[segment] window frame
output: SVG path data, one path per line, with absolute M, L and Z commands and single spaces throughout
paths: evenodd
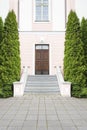
M 44 15 L 43 14 L 43 10 L 42 8 L 41 14 L 42 12 L 41 16 L 41 20 L 37 20 L 36 17 L 36 0 L 34 0 L 34 22 L 38 23 L 42 22 L 40 23 L 45 23 L 50 22 L 50 0 L 48 0 L 48 3 L 46 4 L 48 7 L 48 19 L 46 20 L 43 19 Z M 41 0 L 42 2 L 44 1 L 42 0 Z M 43 4 L 45 3 L 40 3 Z M 41 7 L 43 8 L 43 6 Z

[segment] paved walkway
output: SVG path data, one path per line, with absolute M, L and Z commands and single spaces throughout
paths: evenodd
M 59 96 L 61 95 L 55 94 L 27 94 L 20 98 L 16 98 L 0 99 L 0 130 L 87 130 L 87 99 L 66 98 Z

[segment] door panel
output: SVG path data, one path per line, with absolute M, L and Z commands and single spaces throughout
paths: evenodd
M 35 74 L 49 74 L 49 50 L 45 50 L 41 49 L 38 50 L 39 49 L 35 50 Z

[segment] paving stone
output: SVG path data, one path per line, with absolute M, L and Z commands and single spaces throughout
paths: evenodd
M 28 114 L 33 114 L 31 115 L 36 114 L 34 115 L 38 114 L 38 110 L 32 110 L 34 109 L 30 110 Z
M 57 115 L 47 115 L 47 120 L 58 120 Z
M 15 110 L 9 111 L 11 110 L 7 111 L 6 115 L 7 114 L 16 114 L 17 112 L 17 110 Z
M 23 111 L 24 110 L 19 111 L 21 110 L 17 111 L 17 113 L 15 114 L 20 115 L 24 115 L 25 113 L 25 115 L 29 112 L 25 110 Z
M 39 126 L 38 125 L 37 130 L 48 130 L 46 126 Z M 57 128 L 57 130 L 58 130 L 58 129 Z
M 54 94 L 27 94 L 23 96 L 23 97 L 3 99 L 0 99 L 0 130 L 40 130 L 87 130 L 87 99 L 83 99 L 71 98 L 61 97 L 60 95 Z
M 68 119 L 61 119 L 60 122 L 62 126 L 62 127 L 67 126 L 74 126 L 74 124 L 72 120 Z
M 56 111 L 54 110 L 49 110 L 51 111 L 47 110 L 46 109 L 46 114 L 49 115 L 54 115 L 52 114 L 56 115 Z
M 9 125 L 11 121 L 12 120 L 6 119 L 8 120 L 4 119 L 1 119 L 0 122 L 0 127 L 5 127 L 9 126 Z
M 16 120 L 23 120 L 23 122 L 26 118 L 26 115 L 24 114 L 25 115 L 21 114 L 23 115 L 17 115 L 13 118 Z
M 76 115 L 72 114 L 71 116 L 70 114 L 71 119 L 80 119 L 82 117 L 80 115 Z
M 27 120 L 29 121 L 24 121 L 23 125 L 24 127 L 29 126 L 35 126 L 36 128 L 37 122 L 38 121 L 32 120 L 33 121 Z
M 44 116 L 46 113 L 45 109 L 39 109 L 39 110 L 38 114 L 41 115 L 43 114 Z
M 77 130 L 77 127 L 68 127 L 70 126 L 67 127 L 65 126 L 61 128 L 64 130 Z M 79 129 L 78 128 L 78 130 L 79 130 Z
M 62 130 L 62 127 L 58 127 L 54 126 L 55 127 L 48 127 L 48 130 Z
M 1 127 L 0 125 L 0 130 L 7 130 L 7 127 Z
M 80 126 L 84 127 L 83 126 L 87 127 L 87 122 L 85 120 L 79 119 L 73 119 L 74 124 L 78 127 Z
M 77 127 L 78 130 L 87 130 L 87 127 L 83 127 L 85 126 L 81 127 Z
M 9 127 L 5 130 L 22 130 L 22 127 L 16 127 L 18 126 L 14 127 L 16 126 L 12 127 Z
M 37 120 L 38 118 L 38 116 L 36 115 L 27 115 L 26 120 Z
M 59 120 L 66 119 L 71 119 L 71 117 L 69 115 L 65 114 L 59 114 L 58 117 Z
M 55 121 L 49 120 L 47 121 L 48 127 L 52 127 L 56 126 L 57 127 L 61 126 L 60 121 Z
M 6 114 L 2 117 L 3 121 L 5 119 L 6 120 L 10 119 L 10 120 L 14 119 L 15 115 L 16 114 Z
M 38 118 L 38 120 L 46 120 L 46 115 L 39 115 Z
M 13 126 L 18 127 L 19 125 L 19 127 L 23 126 L 24 122 L 25 121 L 19 120 L 13 120 L 10 124 L 9 126 Z
M 62 111 L 60 107 L 60 110 L 57 110 L 57 114 L 60 115 L 68 115 L 68 112 L 64 110 Z
M 47 124 L 46 120 L 39 120 L 37 126 L 42 126 L 46 127 L 47 125 Z
M 22 130 L 36 130 L 36 127 L 34 126 L 24 126 L 23 125 Z

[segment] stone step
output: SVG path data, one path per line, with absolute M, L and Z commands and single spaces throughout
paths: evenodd
M 42 90 L 46 89 L 44 90 L 49 90 L 49 88 L 47 87 L 26 87 L 26 90 L 32 89 L 31 90 L 37 89 Z M 59 90 L 59 88 L 57 87 L 50 87 L 50 89 L 55 89 Z
M 51 89 L 46 88 L 42 89 L 38 87 L 36 88 L 32 87 L 34 88 L 29 87 L 31 88 L 26 89 L 25 92 L 55 92 L 53 91 L 58 92 L 59 92 L 61 91 L 57 88 L 49 88 Z
M 27 90 L 29 91 L 25 91 L 25 93 L 31 93 L 29 92 L 34 93 L 34 92 L 37 93 L 49 93 L 50 92 L 51 93 L 56 92 L 60 93 L 60 91 L 56 90 Z
M 56 76 L 28 76 L 27 81 L 57 81 L 57 80 Z
M 42 88 L 47 87 L 58 87 L 58 85 L 56 83 L 55 85 L 49 84 L 28 84 L 30 85 L 26 84 L 26 87 L 42 87 L 40 88 L 44 87 Z
M 60 91 L 58 85 L 57 77 L 52 75 L 53 76 L 45 75 L 34 75 L 36 76 L 29 75 L 27 79 L 26 87 L 25 88 L 25 92 L 28 92 L 26 93 L 31 92 L 59 92 Z
M 32 81 L 28 80 L 27 82 L 28 84 L 33 83 L 42 83 L 47 84 L 45 83 L 49 84 L 53 83 L 51 84 L 55 83 L 54 84 L 56 83 L 57 85 L 58 81 L 39 81 L 41 80 L 37 81 Z
M 44 91 L 33 90 L 35 91 L 28 90 L 30 91 L 25 91 L 25 94 L 31 93 L 42 94 L 42 93 L 47 94 L 51 94 L 55 93 L 60 94 L 60 91 L 54 90 L 50 90 L 46 91 L 42 90 Z

